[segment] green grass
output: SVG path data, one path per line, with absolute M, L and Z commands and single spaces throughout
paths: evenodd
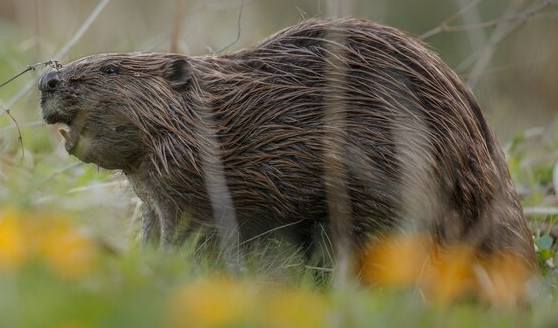
M 222 286 L 215 274 L 216 270 L 213 265 L 198 263 L 184 252 L 176 254 L 144 253 L 134 248 L 118 256 L 106 254 L 101 255 L 100 264 L 91 275 L 70 281 L 61 278 L 39 262 L 29 264 L 15 273 L 0 275 L 0 309 L 3 314 L 0 318 L 1 327 L 175 327 L 176 307 L 182 307 L 177 316 L 184 315 L 184 327 L 188 327 L 187 322 L 204 322 L 204 314 L 198 314 L 203 319 L 195 319 L 188 296 L 179 296 L 190 291 L 198 302 L 207 304 L 218 313 L 223 306 L 237 310 L 243 315 L 239 318 L 235 316 L 222 327 L 284 327 L 282 320 L 287 320 L 289 327 L 335 327 L 334 322 L 338 321 L 342 323 L 339 327 L 517 327 L 552 327 L 558 318 L 557 302 L 550 300 L 552 293 L 548 290 L 541 290 L 528 305 L 517 308 L 492 307 L 474 302 L 461 301 L 455 304 L 437 304 L 426 301 L 418 290 L 399 290 L 349 288 L 344 290 L 316 289 L 310 281 L 303 279 L 296 282 L 262 275 L 248 274 L 233 278 L 231 285 Z M 276 319 L 261 318 L 259 314 L 271 311 L 278 311 L 292 317 Z M 286 290 L 290 291 L 288 301 L 277 297 Z M 248 311 L 239 304 L 248 303 Z M 200 279 L 210 283 L 200 285 Z M 210 288 L 215 283 L 219 289 Z M 293 301 L 296 307 L 293 311 Z

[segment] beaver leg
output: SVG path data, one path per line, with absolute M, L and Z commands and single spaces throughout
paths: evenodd
M 152 243 L 156 245 L 160 243 L 160 229 L 159 220 L 156 213 L 148 204 L 144 203 L 142 206 L 142 241 L 144 245 L 150 244 Z

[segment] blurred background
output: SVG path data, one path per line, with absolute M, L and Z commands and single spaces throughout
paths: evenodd
M 178 52 L 194 56 L 203 55 L 218 51 L 227 52 L 247 47 L 281 29 L 311 17 L 355 17 L 368 19 L 398 28 L 424 41 L 432 49 L 470 85 L 506 151 L 514 177 L 527 196 L 539 193 L 527 203 L 543 204 L 552 183 L 552 168 L 558 156 L 558 138 L 554 137 L 558 98 L 558 0 L 398 0 L 171 0 L 161 1 L 139 0 L 0 0 L 0 84 L 35 63 L 58 59 L 62 64 L 93 53 L 143 51 Z M 137 219 L 137 203 L 119 177 L 69 158 L 61 146 L 60 135 L 41 122 L 36 81 L 41 67 L 0 88 L 0 178 L 0 204 L 19 204 L 23 206 L 42 206 L 76 212 L 83 220 L 97 222 L 92 225 L 102 235 L 119 235 L 130 228 L 128 221 Z M 527 156 L 517 150 L 517 141 L 527 139 L 531 143 L 528 149 L 537 155 Z M 548 204 L 556 205 L 555 192 Z M 108 225 L 98 224 L 99 220 L 111 221 Z M 531 181 L 537 181 L 538 188 L 532 188 Z M 541 171 L 532 163 L 543 164 Z M 11 118 L 3 109 L 10 109 Z

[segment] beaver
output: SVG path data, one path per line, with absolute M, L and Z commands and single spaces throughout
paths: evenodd
M 372 238 L 401 231 L 425 231 L 440 244 L 466 243 L 475 247 L 480 254 L 511 250 L 521 255 L 529 266 L 537 266 L 531 235 L 501 150 L 474 96 L 451 69 L 421 43 L 397 29 L 360 19 L 310 19 L 281 31 L 254 46 L 231 53 L 200 56 L 160 53 L 97 54 L 80 59 L 42 75 L 39 81 L 43 119 L 49 124 L 61 123 L 66 150 L 84 162 L 123 172 L 144 204 L 143 238 L 165 244 L 180 244 L 193 231 L 203 228 L 234 232 L 241 244 L 271 235 L 282 236 L 306 250 L 312 250 L 322 239 L 343 241 L 356 251 Z

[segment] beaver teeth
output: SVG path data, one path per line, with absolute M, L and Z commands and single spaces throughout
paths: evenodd
M 76 139 L 75 138 L 72 134 L 73 134 L 71 128 L 67 126 L 63 126 L 58 129 L 58 130 L 61 135 L 65 140 L 65 147 L 67 151 L 71 154 L 74 147 L 76 143 Z
M 68 127 L 60 127 L 58 131 L 66 141 L 69 141 L 70 139 L 70 132 Z

